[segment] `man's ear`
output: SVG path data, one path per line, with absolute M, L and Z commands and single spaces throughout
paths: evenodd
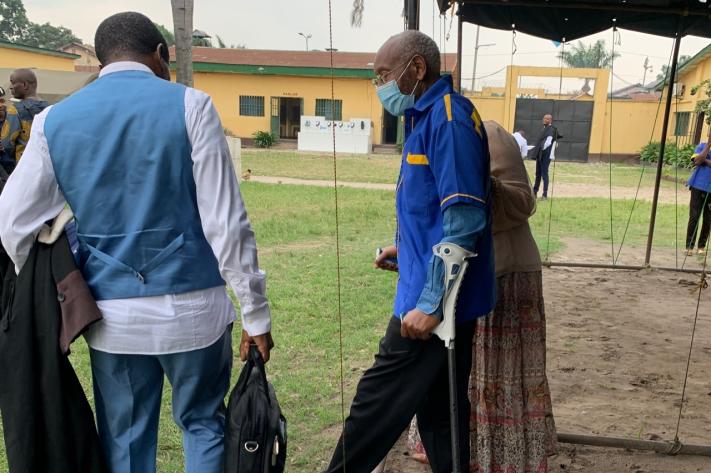
M 164 79 L 170 81 L 170 76 L 169 65 L 165 58 L 168 54 L 167 50 L 163 44 L 159 43 L 156 48 L 152 55 L 152 61 L 154 64 L 153 70 L 155 74 L 159 77 Z
M 420 81 L 424 80 L 427 75 L 427 65 L 425 59 L 419 55 L 415 55 L 412 62 L 416 69 L 416 79 Z

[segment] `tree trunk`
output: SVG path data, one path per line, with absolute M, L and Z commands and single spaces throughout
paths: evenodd
M 176 72 L 177 82 L 192 87 L 193 83 L 192 44 L 193 18 L 193 0 L 171 0 L 175 38 Z

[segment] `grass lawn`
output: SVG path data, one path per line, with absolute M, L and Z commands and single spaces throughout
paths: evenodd
M 244 149 L 242 153 L 242 170 L 251 169 L 254 175 L 263 176 L 276 176 L 315 180 L 331 180 L 333 175 L 332 160 L 331 155 L 323 154 L 303 153 L 289 150 L 266 150 Z M 339 180 L 349 182 L 395 183 L 399 172 L 400 162 L 400 155 L 339 155 L 337 160 Z M 609 186 L 609 165 L 604 163 L 596 164 L 568 163 L 561 162 L 556 164 L 556 181 L 562 182 L 604 186 Z M 637 187 L 643 167 L 626 164 L 612 164 L 612 182 L 614 187 Z M 645 168 L 642 183 L 643 187 L 653 187 L 656 168 L 652 165 Z M 690 171 L 666 167 L 663 174 L 673 177 L 677 175 L 682 179 L 687 179 Z M 532 180 L 535 174 L 535 162 L 527 159 L 526 164 Z M 674 188 L 674 182 L 662 181 L 663 187 Z
M 285 150 L 268 150 L 242 149 L 242 170 L 250 169 L 254 175 L 288 177 L 315 180 L 333 180 L 333 163 L 331 154 L 318 154 Z M 340 180 L 352 182 L 395 183 L 397 178 L 400 166 L 400 155 L 380 155 L 373 154 L 369 155 L 338 155 L 338 176 Z
M 337 317 L 335 235 L 333 191 L 327 188 L 259 184 L 248 182 L 242 188 L 260 247 L 261 266 L 268 272 L 268 291 L 274 315 L 274 331 L 277 347 L 268 368 L 289 423 L 289 472 L 313 473 L 324 467 L 340 431 L 341 406 L 339 336 L 343 337 L 346 410 L 363 369 L 370 365 L 380 337 L 388 320 L 396 280 L 392 274 L 373 270 L 371 264 L 375 247 L 391 242 L 395 227 L 392 192 L 352 189 L 339 189 L 342 284 L 342 331 Z M 550 252 L 562 248 L 562 239 L 571 235 L 609 242 L 609 202 L 605 199 L 557 199 L 553 201 Z M 181 434 L 171 421 L 170 389 L 165 387 L 157 471 L 170 473 L 182 471 Z M 656 245 L 673 248 L 675 211 L 672 205 L 660 205 Z M 628 243 L 638 245 L 644 243 L 650 204 L 638 203 L 628 234 Z M 82 340 L 74 345 L 72 360 L 91 400 L 88 351 Z M 531 223 L 541 250 L 545 252 L 550 205 L 549 201 L 541 204 Z M 631 205 L 630 201 L 614 201 L 616 242 L 621 236 Z M 0 471 L 8 471 L 4 453 L 0 451 Z M 235 366 L 233 377 L 238 376 L 239 366 Z M 681 218 L 680 229 L 686 222 Z

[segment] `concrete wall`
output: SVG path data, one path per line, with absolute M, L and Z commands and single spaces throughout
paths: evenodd
M 506 102 L 504 97 L 469 97 L 474 104 L 483 120 L 493 120 L 503 125 L 504 120 L 505 102 Z
M 635 157 L 641 148 L 651 140 L 660 141 L 663 112 L 657 101 L 608 100 L 607 95 L 609 71 L 605 70 L 575 69 L 563 69 L 563 77 L 590 77 L 596 80 L 594 95 L 579 98 L 576 100 L 594 101 L 594 110 L 589 151 L 591 161 L 607 159 L 611 152 L 615 160 L 626 160 Z M 557 68 L 531 67 L 512 66 L 506 73 L 511 85 L 509 96 L 499 97 L 484 96 L 477 94 L 469 97 L 478 109 L 483 119 L 496 121 L 512 132 L 515 115 L 516 100 L 508 97 L 515 97 L 519 93 L 529 93 L 530 89 L 519 89 L 515 87 L 520 76 L 559 77 L 562 72 Z M 687 100 L 679 102 L 679 111 L 692 110 L 695 102 L 689 98 L 688 92 L 691 86 L 687 84 Z M 543 94 L 540 98 L 570 100 L 571 97 L 554 94 Z M 711 78 L 711 63 L 708 68 L 699 73 Z M 674 117 L 670 121 L 670 130 L 673 131 Z M 503 92 L 505 88 L 496 91 Z
M 658 110 L 662 109 L 664 104 L 660 107 L 658 101 L 636 101 L 612 100 L 605 103 L 605 113 L 604 128 L 600 135 L 601 141 L 595 145 L 591 144 L 591 154 L 600 154 L 607 157 L 611 151 L 613 155 L 636 155 L 642 147 L 649 143 L 650 139 L 657 142 L 661 135 L 661 117 L 657 122 L 655 127 L 655 119 Z
M 63 57 L 18 49 L 3 47 L 0 44 L 0 68 L 9 68 L 13 69 L 20 68 L 32 68 L 62 71 L 74 71 L 74 58 L 70 57 Z

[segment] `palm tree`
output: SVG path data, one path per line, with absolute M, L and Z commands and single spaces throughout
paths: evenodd
M 608 51 L 604 40 L 597 40 L 594 44 L 586 46 L 581 40 L 573 45 L 571 51 L 563 51 L 558 56 L 566 66 L 573 68 L 590 68 L 599 69 L 611 67 L 615 59 L 621 55 L 618 52 Z M 586 95 L 591 89 L 589 85 L 591 78 L 585 78 L 585 82 L 581 90 Z
M 178 82 L 189 86 L 193 85 L 192 44 L 193 20 L 193 10 L 194 0 L 171 0 L 171 4 L 175 36 L 176 72 L 176 77 Z
M 611 66 L 614 60 L 621 55 L 617 52 L 607 51 L 605 40 L 597 40 L 594 44 L 586 46 L 581 40 L 572 46 L 572 51 L 563 51 L 558 56 L 568 67 L 581 68 L 607 68 Z
M 670 68 L 668 64 L 661 65 L 661 72 L 657 74 L 656 78 L 657 82 L 662 82 L 667 83 L 667 76 Z M 685 55 L 681 55 L 678 59 L 678 67 L 682 66 L 691 59 L 691 56 Z

